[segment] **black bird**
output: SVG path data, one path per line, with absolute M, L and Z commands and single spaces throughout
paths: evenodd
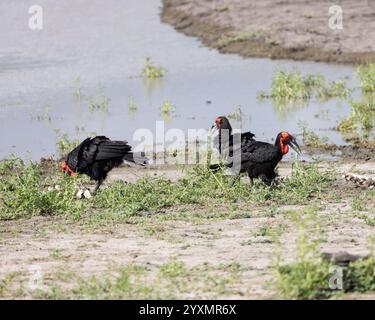
M 252 138 L 250 139 L 243 139 L 239 146 L 229 145 L 229 152 L 230 158 L 225 164 L 225 166 L 233 170 L 237 170 L 236 175 L 238 178 L 240 172 L 246 172 L 248 175 L 250 180 L 250 184 L 253 185 L 253 178 L 260 178 L 265 184 L 270 185 L 273 180 L 276 176 L 275 169 L 278 164 L 281 160 L 289 151 L 289 146 L 293 148 L 298 153 L 302 153 L 296 140 L 292 135 L 285 131 L 278 134 L 274 144 L 258 141 Z M 220 126 L 216 120 L 216 125 L 220 131 Z M 238 167 L 235 166 L 233 160 L 235 160 Z M 212 169 L 216 169 L 214 166 Z
M 132 147 L 125 141 L 113 141 L 104 136 L 98 136 L 93 138 L 87 138 L 67 155 L 66 160 L 61 167 L 62 171 L 72 176 L 76 176 L 78 173 L 88 175 L 91 179 L 96 181 L 96 184 L 92 194 L 95 194 L 111 170 L 126 161 L 141 165 L 146 165 L 148 160 L 143 153 L 135 153 L 131 152 Z
M 216 118 L 216 119 L 212 129 L 216 129 L 216 133 L 213 134 L 213 143 L 214 147 L 218 150 L 221 156 L 226 160 L 226 158 L 231 157 L 233 149 L 233 144 L 239 143 L 240 147 L 252 141 L 255 141 L 255 135 L 251 132 L 237 133 L 233 133 L 232 127 L 228 119 L 224 116 L 220 116 Z M 211 168 L 212 169 L 218 168 L 218 165 L 212 165 Z

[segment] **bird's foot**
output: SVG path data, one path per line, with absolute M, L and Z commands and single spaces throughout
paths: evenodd
M 79 199 L 88 199 L 92 198 L 93 195 L 92 194 L 88 188 L 84 187 L 80 187 L 76 195 L 76 198 Z

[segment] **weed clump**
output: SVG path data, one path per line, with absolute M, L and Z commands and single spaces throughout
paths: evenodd
M 146 57 L 142 71 L 142 75 L 144 78 L 151 79 L 163 78 L 166 72 L 166 68 L 165 70 L 164 68 L 159 66 L 155 66 L 150 57 Z
M 90 95 L 87 99 L 89 106 L 89 108 L 92 112 L 97 111 L 104 111 L 104 112 L 108 111 L 109 106 L 111 99 L 106 96 L 104 92 L 104 88 L 101 84 L 98 89 L 98 91 L 95 97 Z
M 346 119 L 341 120 L 337 128 L 339 132 L 346 133 L 353 133 L 355 134 L 362 133 L 365 138 L 369 137 L 371 130 L 373 130 L 375 126 L 375 103 L 374 96 L 366 96 L 366 98 L 361 101 L 356 102 L 354 101 L 351 102 L 352 111 L 350 115 Z
M 375 91 L 375 63 L 369 63 L 358 67 L 357 72 L 358 77 L 360 78 L 361 84 L 361 88 L 364 93 L 374 93 Z
M 262 91 L 258 92 L 258 99 L 272 98 L 277 104 L 287 104 L 290 102 L 301 102 L 315 97 L 320 100 L 326 100 L 337 97 L 344 98 L 350 94 L 351 90 L 347 88 L 345 80 L 343 79 L 337 81 L 327 82 L 322 75 L 310 75 L 304 76 L 297 70 L 289 72 L 284 70 L 278 70 L 272 82 L 270 93 L 268 94 Z
M 279 255 L 276 262 L 276 268 L 278 279 L 277 283 L 279 290 L 283 297 L 291 299 L 320 299 L 329 298 L 340 293 L 351 292 L 367 292 L 375 290 L 375 261 L 374 257 L 370 257 L 350 262 L 345 266 L 338 266 L 332 261 L 323 258 L 319 251 L 319 247 L 321 243 L 320 226 L 314 217 L 314 210 L 302 214 L 293 212 L 292 216 L 298 227 L 298 238 L 297 242 L 298 254 L 297 262 L 286 265 L 281 265 Z M 340 280 L 342 287 L 337 286 L 333 281 L 334 272 L 337 272 L 338 268 L 341 268 L 342 276 Z
M 0 162 L 0 170 L 1 174 L 0 181 L 0 220 L 7 220 L 36 215 L 50 215 L 63 214 L 69 211 L 73 214 L 84 209 L 84 204 L 74 201 L 75 195 L 75 180 L 67 178 L 61 175 L 54 181 L 42 174 L 41 169 L 38 165 L 32 163 L 26 164 L 22 161 L 18 159 L 5 160 Z
M 79 145 L 80 141 L 76 139 L 73 139 L 73 140 L 69 138 L 68 134 L 62 134 L 58 139 L 56 144 L 57 146 L 58 155 L 59 157 L 63 157 L 77 146 Z

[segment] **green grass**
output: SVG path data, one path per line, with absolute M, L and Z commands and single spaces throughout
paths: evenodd
M 346 133 L 350 133 L 359 134 L 365 138 L 368 138 L 371 132 L 375 126 L 375 96 L 368 94 L 369 95 L 364 95 L 362 101 L 351 101 L 350 104 L 352 108 L 351 114 L 345 119 L 341 120 L 337 128 L 339 132 Z
M 162 114 L 164 114 L 171 115 L 171 114 L 176 112 L 176 107 L 168 101 L 164 101 L 162 106 L 161 109 Z
M 109 108 L 109 106 L 111 99 L 106 96 L 104 91 L 104 87 L 101 85 L 99 85 L 97 94 L 94 96 L 89 96 L 87 99 L 89 106 L 90 111 L 94 112 L 95 111 L 100 111 L 107 112 Z
M 129 98 L 128 107 L 129 112 L 133 113 L 137 111 L 138 108 L 137 107 L 134 97 L 130 96 Z
M 57 143 L 56 143 L 58 154 L 59 157 L 63 157 L 66 155 L 77 146 L 79 145 L 80 141 L 76 139 L 70 139 L 68 135 L 69 134 L 64 133 L 66 134 L 60 135 L 58 136 Z
M 313 131 L 309 130 L 304 126 L 303 128 L 302 126 L 303 132 L 303 142 L 304 146 L 319 148 L 320 147 L 325 147 L 329 146 L 328 144 L 329 140 L 328 137 L 321 137 L 318 135 Z
M 334 173 L 319 171 L 316 165 L 311 164 L 295 163 L 292 176 L 284 179 L 280 186 L 270 188 L 259 182 L 251 189 L 248 184 L 238 183 L 231 187 L 229 183 L 229 178 L 220 173 L 214 174 L 204 167 L 197 167 L 185 177 L 174 183 L 164 178 L 149 179 L 143 178 L 132 184 L 119 181 L 102 190 L 93 199 L 81 201 L 75 198 L 77 178 L 67 177 L 61 173 L 51 176 L 44 175 L 39 165 L 30 163 L 26 164 L 17 159 L 0 161 L 0 219 L 14 219 L 36 215 L 50 215 L 65 214 L 78 218 L 87 213 L 97 217 L 128 218 L 132 216 L 155 213 L 164 208 L 171 208 L 186 204 L 199 204 L 205 207 L 209 202 L 213 206 L 232 203 L 240 205 L 263 205 L 270 202 L 277 204 L 303 204 L 307 200 L 311 201 L 314 197 L 318 198 L 327 191 L 334 181 Z M 56 172 L 60 171 L 57 163 Z M 54 188 L 58 184 L 58 189 Z
M 83 277 L 70 271 L 54 272 L 45 275 L 36 289 L 31 289 L 23 284 L 21 275 L 11 274 L 0 280 L 0 297 L 31 297 L 35 299 L 116 299 L 174 299 L 183 297 L 188 298 L 193 291 L 199 296 L 214 297 L 225 294 L 237 294 L 244 288 L 240 283 L 241 266 L 235 261 L 227 264 L 213 265 L 206 263 L 190 267 L 181 261 L 172 259 L 152 269 L 147 265 L 141 265 L 131 264 L 120 267 L 114 267 L 113 271 L 100 274 L 90 277 Z
M 353 262 L 343 269 L 343 289 L 339 290 L 331 289 L 329 283 L 333 274 L 332 271 L 335 266 L 334 262 L 323 259 L 319 251 L 319 247 L 323 240 L 321 234 L 320 224 L 315 215 L 315 211 L 311 210 L 304 213 L 292 212 L 293 219 L 298 229 L 298 237 L 297 241 L 298 257 L 296 262 L 289 264 L 281 264 L 281 259 L 279 254 L 276 263 L 277 279 L 277 286 L 281 295 L 285 298 L 292 299 L 323 299 L 332 297 L 338 294 L 353 292 L 368 292 L 375 291 L 375 259 L 371 257 Z
M 315 97 L 319 98 L 321 100 L 337 97 L 345 97 L 351 92 L 346 86 L 345 80 L 343 79 L 337 81 L 327 82 L 323 76 L 310 74 L 304 77 L 300 72 L 295 70 L 290 72 L 283 70 L 278 70 L 273 79 L 271 89 L 268 95 L 262 91 L 257 93 L 259 98 L 269 98 L 288 101 L 306 100 Z
M 144 78 L 151 79 L 155 79 L 164 77 L 166 73 L 166 69 L 162 67 L 158 66 L 155 66 L 155 65 L 151 59 L 150 57 L 146 57 L 144 64 L 144 66 L 141 73 Z
M 262 33 L 258 32 L 236 32 L 238 33 L 230 34 L 226 34 L 221 36 L 217 42 L 217 46 L 220 48 L 226 47 L 232 44 L 256 39 L 260 37 Z
M 16 219 L 22 217 L 29 217 L 35 215 L 48 215 L 63 214 L 67 212 L 74 214 L 85 209 L 85 203 L 74 201 L 75 197 L 75 179 L 71 179 L 66 177 L 61 174 L 55 179 L 51 179 L 50 177 L 43 175 L 41 169 L 38 165 L 31 163 L 26 164 L 18 159 L 5 160 L 0 162 L 0 208 L 1 210 L 0 219 Z M 50 191 L 47 187 L 58 185 L 58 189 L 54 188 Z
M 369 63 L 358 67 L 357 72 L 357 74 L 361 82 L 361 88 L 364 93 L 374 93 L 375 91 L 375 63 Z
M 311 74 L 304 76 L 297 70 L 290 71 L 290 72 L 283 70 L 278 70 L 273 79 L 270 92 L 268 94 L 263 91 L 259 91 L 257 95 L 258 99 L 262 99 L 269 98 L 273 99 L 276 104 L 281 105 L 286 105 L 289 103 L 301 103 L 312 98 L 315 98 L 321 101 L 324 101 L 333 98 L 346 98 L 351 93 L 351 89 L 347 88 L 345 79 L 329 82 L 321 75 L 313 75 Z

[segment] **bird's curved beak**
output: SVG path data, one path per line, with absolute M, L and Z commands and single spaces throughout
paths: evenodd
M 290 135 L 288 140 L 286 141 L 286 145 L 287 144 L 299 155 L 303 154 L 302 153 L 301 149 L 300 149 L 299 145 L 294 137 Z

